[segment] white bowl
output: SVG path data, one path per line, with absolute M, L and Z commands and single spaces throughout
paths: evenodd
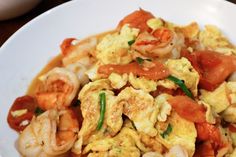
M 27 12 L 29 11 L 37 5 L 41 0 L 0 0 L 0 20 L 5 20 L 16 17 L 22 15 Z

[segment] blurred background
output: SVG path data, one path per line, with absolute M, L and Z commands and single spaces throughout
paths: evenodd
M 31 20 L 35 17 L 48 10 L 63 3 L 70 1 L 71 0 L 41 0 L 37 6 L 27 13 L 21 16 L 14 18 L 6 20 L 1 20 L 1 15 L 0 18 L 0 46 L 16 31 L 25 24 Z M 13 1 L 15 0 L 0 0 L 0 12 L 1 10 L 1 6 L 5 5 L 7 3 L 5 2 Z M 236 0 L 227 0 L 230 2 L 235 4 L 236 6 Z M 18 2 L 23 2 L 20 0 L 18 0 Z M 31 0 L 27 0 L 29 1 Z M 35 1 L 37 0 L 33 0 Z

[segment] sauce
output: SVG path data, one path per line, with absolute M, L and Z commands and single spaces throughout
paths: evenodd
M 51 70 L 56 67 L 62 67 L 62 55 L 60 54 L 58 55 L 50 61 L 49 62 L 36 76 L 32 81 L 29 87 L 28 88 L 27 93 L 25 94 L 33 96 L 37 91 L 38 88 L 41 84 L 40 80 L 38 78 L 43 75 L 50 71 Z
M 50 71 L 51 70 L 56 67 L 62 67 L 63 65 L 62 66 L 62 61 L 63 57 L 62 54 L 60 54 L 58 55 L 50 61 L 49 62 L 36 76 L 32 81 L 26 93 L 27 95 L 31 95 L 32 96 L 36 94 L 34 93 L 36 93 L 38 89 L 41 84 L 40 80 L 38 78 L 43 75 Z M 115 30 L 111 30 L 113 31 L 108 31 L 100 34 L 89 37 L 78 42 L 80 43 L 77 44 L 82 44 L 86 42 L 91 38 L 96 38 L 98 41 L 99 42 L 104 36 L 108 34 L 118 32 Z M 79 56 L 82 58 L 83 56 L 84 55 Z M 79 59 L 78 57 L 77 59 Z

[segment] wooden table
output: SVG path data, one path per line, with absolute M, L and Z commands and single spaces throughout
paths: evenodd
M 56 6 L 69 1 L 71 0 L 43 0 L 38 6 L 28 13 L 20 17 L 13 19 L 5 21 L 0 21 L 0 46 L 16 31 L 26 23 L 35 17 L 44 12 Z M 229 1 L 235 4 L 236 4 L 236 0 L 227 0 Z

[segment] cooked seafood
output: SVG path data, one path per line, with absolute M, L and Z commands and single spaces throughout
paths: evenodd
M 140 9 L 122 19 L 115 30 L 81 40 L 70 38 L 65 39 L 61 45 L 61 58 L 58 62 L 62 63 L 42 73 L 37 77 L 38 83 L 27 95 L 17 98 L 9 111 L 8 122 L 12 128 L 20 132 L 17 148 L 22 155 L 28 157 L 82 156 L 95 157 L 221 157 L 234 157 L 236 153 L 236 84 L 235 80 L 236 68 L 236 48 L 220 31 L 216 26 L 208 25 L 202 31 L 196 21 L 184 26 L 171 23 L 144 10 Z
M 47 111 L 41 115 L 37 117 L 33 118 L 29 126 L 27 126 L 25 130 L 20 134 L 18 142 L 18 147 L 21 154 L 27 157 L 33 157 L 31 156 L 39 157 L 43 156 L 47 157 L 59 155 L 63 155 L 71 149 L 76 139 L 78 130 L 79 130 L 78 123 L 72 110 L 64 110 L 58 111 L 54 109 Z

